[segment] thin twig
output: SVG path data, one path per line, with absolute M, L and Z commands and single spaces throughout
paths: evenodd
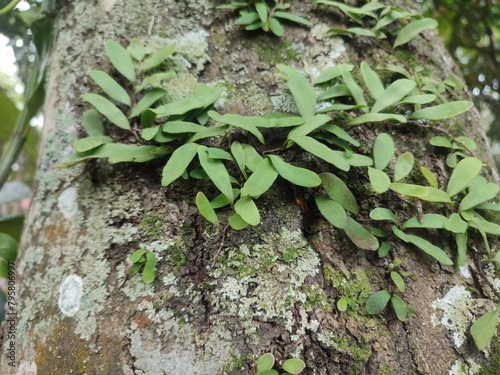
M 226 225 L 223 229 L 221 235 L 221 241 L 219 246 L 215 254 L 214 259 L 211 266 L 214 267 L 218 256 L 224 246 L 226 233 L 229 228 L 229 225 Z

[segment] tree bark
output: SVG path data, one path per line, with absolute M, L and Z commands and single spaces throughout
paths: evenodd
M 480 291 L 471 265 L 459 271 L 436 264 L 411 247 L 397 243 L 389 259 L 400 257 L 403 269 L 415 276 L 403 296 L 418 314 L 402 323 L 390 310 L 377 317 L 366 314 L 363 304 L 371 293 L 388 287 L 387 264 L 374 253 L 358 249 L 316 213 L 304 214 L 284 181 L 257 202 L 262 216 L 261 226 L 223 234 L 198 215 L 191 183 L 181 181 L 165 189 L 160 186 L 162 163 L 110 165 L 101 161 L 70 169 L 57 168 L 72 152 L 71 144 L 81 135 L 81 116 L 86 107 L 79 96 L 95 89 L 87 75 L 90 69 L 112 70 L 102 49 L 105 39 L 116 39 L 126 46 L 132 38 L 147 39 L 151 46 L 177 45 L 176 76 L 169 87 L 171 98 L 183 98 L 199 81 L 225 87 L 224 100 L 217 103 L 219 112 L 259 115 L 275 111 L 294 111 L 283 80 L 275 76 L 275 64 L 283 62 L 311 75 L 337 63 L 403 64 L 412 70 L 417 65 L 424 66 L 437 81 L 460 75 L 435 32 L 425 32 L 399 52 L 391 53 L 365 38 L 342 39 L 325 34 L 328 29 L 344 21 L 339 12 L 302 1 L 292 1 L 292 10 L 315 23 L 311 29 L 288 25 L 283 39 L 260 32 L 247 32 L 234 25 L 234 15 L 215 8 L 214 2 L 206 0 L 123 1 L 105 0 L 89 2 L 74 1 L 65 6 L 56 23 L 56 38 L 49 71 L 43 146 L 38 167 L 36 190 L 28 216 L 16 269 L 18 293 L 14 343 L 16 367 L 9 366 L 8 355 L 1 355 L 1 374 L 255 374 L 255 361 L 262 353 L 271 352 L 280 360 L 300 356 L 307 365 L 304 374 L 451 374 L 468 373 L 486 361 L 485 353 L 475 350 L 467 328 L 472 320 L 494 306 Z M 400 150 L 418 150 L 422 164 L 437 171 L 443 157 L 427 144 L 433 133 L 409 126 L 358 126 L 351 134 L 369 146 L 382 129 L 392 133 Z M 140 247 L 154 252 L 159 260 L 156 281 L 149 285 L 128 274 L 128 256 Z M 360 173 L 359 180 L 348 181 L 356 192 L 363 219 L 379 203 Z M 466 134 L 480 143 L 483 161 L 490 160 L 476 113 L 471 111 L 460 119 Z M 357 306 L 342 314 L 334 305 L 340 297 L 350 297 Z M 4 328 L 3 353 L 9 349 L 8 324 Z M 399 209 L 414 210 L 410 204 Z

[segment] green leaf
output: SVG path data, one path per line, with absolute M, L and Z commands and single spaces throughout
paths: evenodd
M 290 139 L 296 136 L 305 136 L 324 125 L 328 122 L 331 121 L 331 117 L 323 114 L 319 114 L 312 117 L 307 118 L 303 124 L 294 128 L 294 129 L 289 132 L 287 138 Z
M 448 138 L 441 136 L 435 136 L 430 139 L 429 143 L 434 146 L 438 147 L 442 147 L 452 149 L 453 147 L 451 142 Z
M 347 224 L 347 216 L 345 211 L 341 205 L 333 200 L 321 195 L 315 195 L 315 201 L 318 208 L 323 217 L 329 221 L 332 225 L 338 228 L 344 228 Z
M 92 137 L 88 137 L 80 139 L 73 143 L 73 148 L 78 152 L 85 152 L 91 150 L 100 146 L 103 144 L 112 142 L 114 140 L 110 137 L 108 136 L 94 136 Z
M 140 250 L 137 250 L 130 255 L 130 261 L 133 263 L 141 262 L 145 262 L 145 257 L 143 257 L 147 251 L 143 249 L 138 249 Z
M 319 176 L 315 173 L 307 169 L 295 166 L 285 162 L 281 157 L 273 155 L 268 155 L 274 167 L 281 177 L 287 180 L 293 184 L 298 186 L 309 187 L 315 187 L 321 185 L 321 180 Z
M 468 235 L 467 231 L 463 233 L 456 233 L 455 235 L 455 239 L 457 247 L 457 267 L 463 267 L 466 261 L 467 243 L 468 239 Z
M 98 112 L 93 109 L 84 112 L 82 118 L 82 125 L 88 135 L 92 137 L 95 136 L 101 136 L 105 135 L 104 127 Z
M 375 30 L 381 29 L 395 21 L 402 18 L 411 17 L 412 15 L 411 13 L 407 12 L 401 12 L 392 10 L 381 18 L 374 27 L 374 31 Z
M 313 26 L 313 23 L 308 20 L 304 18 L 288 12 L 279 11 L 275 11 L 273 15 L 275 17 L 281 18 L 292 22 L 302 24 L 311 27 Z
M 498 236 L 500 236 L 500 225 L 490 222 L 489 221 L 477 218 L 473 218 L 471 222 L 468 222 L 470 226 L 486 233 L 492 234 Z M 466 212 L 462 212 L 462 216 L 464 213 Z
M 399 220 L 397 216 L 390 210 L 386 208 L 381 207 L 377 207 L 370 212 L 370 217 L 374 220 L 388 220 L 394 223 L 394 224 L 399 225 Z
M 220 224 L 216 214 L 209 201 L 203 192 L 198 192 L 196 196 L 196 204 L 201 215 L 210 222 L 220 228 Z
M 155 67 L 156 67 L 162 63 L 168 58 L 173 55 L 176 50 L 176 45 L 170 45 L 157 51 L 149 57 L 144 60 L 141 67 L 141 71 L 146 71 Z
M 361 146 L 360 142 L 355 139 L 352 137 L 344 130 L 338 126 L 333 124 L 326 124 L 322 126 L 321 125 L 320 129 L 327 131 L 333 134 L 342 140 L 346 141 L 347 142 L 356 147 L 360 147 Z
M 423 104 L 427 104 L 436 100 L 436 95 L 432 94 L 420 94 L 422 95 L 407 96 L 402 99 L 398 102 L 398 106 L 400 104 L 417 104 L 421 105 Z
M 143 266 L 143 263 L 136 263 L 132 264 L 128 271 L 130 275 L 135 275 L 140 271 Z
M 322 182 L 322 186 L 325 191 L 331 199 L 337 202 L 346 210 L 351 212 L 357 216 L 359 209 L 356 199 L 345 183 L 339 178 L 333 174 L 328 172 L 325 172 L 319 175 Z
M 249 11 L 243 10 L 244 11 L 240 11 L 240 16 L 234 23 L 237 25 L 247 25 L 251 24 L 260 19 L 260 18 L 257 12 L 252 10 L 253 11 Z
M 316 113 L 316 97 L 314 89 L 309 82 L 303 75 L 293 68 L 278 63 L 277 68 L 286 75 L 287 83 L 296 105 L 299 112 L 302 117 L 307 118 L 314 116 Z
M 450 178 L 448 182 L 446 192 L 452 197 L 460 192 L 467 187 L 472 180 L 479 174 L 482 168 L 482 163 L 480 160 L 473 157 L 466 157 L 460 161 L 454 169 Z
M 295 375 L 299 374 L 303 371 L 306 366 L 304 362 L 301 359 L 297 358 L 292 358 L 285 360 L 282 365 L 282 369 L 293 375 Z
M 130 130 L 130 125 L 128 120 L 121 110 L 117 107 L 110 101 L 104 97 L 96 94 L 90 93 L 86 93 L 82 95 L 82 99 L 90 103 L 103 115 L 111 122 L 117 126 L 121 128 L 126 130 Z
M 232 229 L 237 230 L 241 230 L 247 227 L 249 224 L 242 219 L 239 215 L 235 213 L 228 218 L 229 225 L 230 225 Z
M 356 83 L 351 74 L 349 71 L 343 70 L 341 73 L 345 84 L 346 84 L 353 98 L 356 103 L 357 104 L 363 106 L 363 112 L 367 112 L 366 108 L 367 104 L 364 98 L 362 88 Z
M 386 290 L 381 290 L 371 295 L 368 299 L 366 303 L 366 309 L 369 315 L 373 315 L 380 314 L 385 308 L 391 297 L 390 293 Z
M 404 293 L 405 289 L 405 284 L 403 279 L 399 273 L 395 271 L 391 271 L 390 276 L 392 280 L 398 289 L 401 293 Z
M 347 216 L 347 225 L 343 229 L 346 234 L 355 245 L 362 249 L 367 250 L 375 251 L 379 248 L 379 243 L 376 237 L 367 230 L 360 224 L 351 218 L 352 217 Z
M 487 183 L 487 184 L 470 190 L 468 194 L 464 197 L 460 203 L 459 208 L 459 212 L 464 211 L 477 206 L 482 203 L 494 198 L 495 198 L 500 190 L 500 186 L 495 183 Z
M 195 133 L 200 132 L 207 128 L 200 125 L 190 122 L 182 121 L 169 121 L 160 126 L 163 133 L 172 134 Z
M 207 147 L 203 146 L 199 146 L 197 150 L 200 163 L 202 167 L 216 187 L 231 201 L 233 201 L 233 192 L 232 188 L 229 174 L 226 169 L 223 163 L 218 159 L 213 159 L 209 157 Z
M 254 172 L 259 164 L 263 161 L 263 159 L 258 153 L 255 149 L 255 148 L 250 145 L 246 144 L 242 144 L 242 147 L 245 153 L 246 162 L 247 168 L 253 172 Z
M 279 372 L 273 369 L 267 369 L 269 370 L 260 371 L 262 372 L 257 372 L 256 375 L 279 375 Z
M 448 218 L 442 215 L 438 214 L 434 214 L 423 214 L 421 218 L 414 217 L 406 221 L 401 227 L 402 229 L 411 228 L 424 228 L 443 229 L 445 226 L 446 221 L 447 223 Z
M 391 183 L 389 176 L 384 172 L 374 168 L 368 167 L 368 174 L 370 181 L 371 186 L 376 193 L 381 194 L 388 190 Z
M 347 310 L 348 306 L 348 300 L 345 298 L 341 298 L 337 301 L 336 305 L 338 310 L 342 312 L 345 312 Z
M 416 111 L 410 115 L 409 119 L 441 120 L 457 116 L 462 113 L 470 109 L 473 105 L 473 103 L 468 101 L 456 101 L 429 107 Z
M 259 163 L 255 170 L 245 183 L 241 189 L 241 196 L 245 196 L 258 197 L 267 191 L 272 186 L 278 175 L 278 173 L 275 168 L 274 168 L 270 159 L 266 157 Z
M 221 115 L 213 110 L 208 112 L 209 117 L 216 121 L 243 129 L 249 132 L 253 135 L 258 139 L 260 143 L 265 144 L 264 138 L 261 132 L 257 128 L 255 124 L 261 118 L 252 116 L 242 116 L 235 114 L 231 114 Z
M 263 1 L 265 0 L 255 0 L 254 5 L 257 12 L 261 21 L 264 23 L 266 23 L 268 19 L 268 9 L 266 3 Z
M 222 126 L 216 126 L 205 128 L 205 129 L 198 132 L 192 136 L 187 139 L 186 142 L 194 142 L 198 140 L 208 138 L 215 137 L 225 132 L 229 129 L 229 125 L 224 125 Z
M 194 143 L 186 143 L 178 148 L 173 152 L 163 170 L 162 175 L 162 185 L 166 187 L 167 186 L 181 176 L 184 172 L 197 153 L 198 145 Z
M 129 96 L 125 89 L 119 84 L 110 76 L 106 73 L 102 71 L 98 70 L 91 70 L 89 75 L 95 82 L 108 96 L 117 101 L 128 106 L 132 104 Z
M 132 118 L 137 116 L 153 105 L 154 103 L 167 94 L 167 92 L 165 89 L 157 88 L 153 88 L 145 94 L 139 102 L 135 106 L 130 116 Z
M 119 72 L 132 83 L 134 83 L 136 79 L 135 70 L 133 62 L 129 54 L 124 47 L 123 47 L 117 42 L 113 40 L 106 40 L 105 45 L 105 51 L 114 67 Z
M 396 314 L 397 318 L 401 321 L 405 321 L 407 318 L 408 308 L 405 302 L 398 296 L 392 296 L 391 299 L 391 304 Z
M 141 61 L 145 56 L 146 51 L 142 43 L 139 39 L 134 38 L 131 42 L 129 46 L 130 53 L 132 57 L 139 61 Z
M 275 363 L 275 357 L 270 353 L 266 353 L 259 357 L 257 361 L 256 369 L 257 373 L 265 370 L 272 369 Z
M 446 192 L 430 187 L 410 184 L 398 183 L 390 183 L 390 189 L 400 194 L 409 196 L 413 196 L 423 200 L 434 202 L 438 202 L 449 203 L 451 202 L 450 196 Z
M 155 280 L 156 276 L 156 271 L 155 273 L 154 267 L 148 267 L 146 266 L 143 271 L 142 276 L 143 282 L 147 284 L 149 284 L 153 282 Z
M 394 120 L 401 123 L 406 123 L 407 120 L 404 116 L 396 114 L 380 113 L 368 113 L 361 115 L 350 121 L 347 125 L 352 126 L 367 123 L 378 122 L 382 122 L 390 120 Z
M 392 106 L 397 103 L 416 87 L 416 82 L 412 80 L 406 79 L 398 79 L 387 87 L 380 95 L 375 103 L 371 109 L 371 113 L 377 113 L 386 108 Z
M 423 166 L 421 166 L 420 169 L 421 172 L 424 177 L 431 186 L 437 189 L 438 187 L 438 180 L 435 174 L 430 171 L 430 170 Z
M 13 262 L 17 259 L 18 246 L 18 242 L 14 238 L 9 235 L 5 233 L 0 233 L 0 257 L 8 261 Z
M 470 328 L 470 332 L 478 349 L 483 350 L 485 349 L 496 332 L 496 328 L 498 323 L 500 311 L 500 306 L 496 309 L 487 313 L 475 321 Z
M 245 179 L 247 179 L 246 166 L 246 157 L 245 152 L 240 142 L 235 141 L 230 145 L 231 152 L 239 168 Z
M 300 147 L 306 151 L 324 160 L 338 168 L 344 171 L 348 171 L 350 169 L 350 165 L 340 156 L 335 152 L 328 147 L 313 138 L 306 136 L 300 136 L 298 137 L 294 137 L 290 140 L 296 143 Z
M 235 203 L 234 208 L 235 212 L 247 223 L 253 226 L 260 225 L 260 214 L 253 200 L 250 196 L 243 196 Z
M 339 64 L 337 65 L 329 68 L 322 73 L 316 78 L 315 83 L 318 84 L 324 83 L 332 80 L 342 75 L 342 71 L 352 71 L 354 67 L 354 65 L 350 64 Z
M 453 213 L 448 219 L 445 223 L 444 226 L 445 229 L 454 233 L 464 233 L 468 230 L 467 229 L 468 226 L 466 222 L 462 220 L 461 216 L 457 213 Z
M 408 152 L 406 152 L 399 156 L 399 157 L 396 162 L 394 170 L 394 182 L 397 182 L 404 178 L 408 176 L 408 175 L 411 171 L 413 167 L 414 162 L 414 158 L 412 154 Z
M 158 73 L 145 77 L 142 81 L 140 85 L 136 88 L 135 92 L 137 93 L 141 91 L 145 88 L 158 82 L 160 82 L 171 78 L 175 76 L 175 72 L 171 71 L 166 72 Z
M 371 68 L 364 60 L 360 65 L 361 74 L 366 85 L 372 97 L 376 100 L 379 98 L 384 91 L 384 87 L 381 80 L 377 73 L 373 70 Z
M 437 28 L 438 24 L 436 20 L 429 18 L 424 18 L 419 20 L 413 21 L 408 24 L 399 31 L 396 39 L 394 43 L 393 48 L 395 48 L 399 46 L 407 43 L 410 41 L 422 31 L 428 29 L 433 29 Z
M 382 171 L 384 169 L 388 166 L 395 152 L 395 148 L 393 138 L 389 134 L 385 133 L 380 133 L 377 137 L 374 144 L 373 149 L 374 160 L 375 168 Z
M 410 235 L 403 232 L 393 226 L 392 230 L 395 235 L 405 242 L 413 244 L 418 247 L 426 253 L 434 258 L 444 265 L 453 265 L 453 262 L 444 251 L 422 238 L 414 235 Z

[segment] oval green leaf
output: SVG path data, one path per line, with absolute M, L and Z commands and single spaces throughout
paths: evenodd
M 314 88 L 310 84 L 308 80 L 300 73 L 295 69 L 285 65 L 279 64 L 276 66 L 281 72 L 285 73 L 288 86 L 293 97 L 299 112 L 302 117 L 307 118 L 314 116 L 316 113 L 316 96 Z
M 464 197 L 460 203 L 459 208 L 459 212 L 464 211 L 469 209 L 475 207 L 480 204 L 496 197 L 500 190 L 500 186 L 495 183 L 487 183 L 487 184 L 474 189 L 470 189 L 469 193 Z
M 5 233 L 0 233 L 0 257 L 10 262 L 14 262 L 17 258 L 18 246 L 18 242 L 14 238 L 9 235 Z
M 443 229 L 448 218 L 442 215 L 436 214 L 424 214 L 419 218 L 415 217 L 411 218 L 402 224 L 401 229 L 411 228 L 424 228 Z
M 377 238 L 360 224 L 353 219 L 347 215 L 347 224 L 343 229 L 346 234 L 355 245 L 362 249 L 367 250 L 375 251 L 378 249 L 379 245 Z
M 306 136 L 300 136 L 298 137 L 294 137 L 290 140 L 294 142 L 303 149 L 308 152 L 344 171 L 348 171 L 350 169 L 350 165 L 340 156 L 335 152 L 325 145 L 310 137 Z
M 373 209 L 370 213 L 370 217 L 374 220 L 388 220 L 392 222 L 397 225 L 399 224 L 399 220 L 397 216 L 390 210 L 386 208 L 380 207 Z
M 298 358 L 291 358 L 286 360 L 285 360 L 282 365 L 282 369 L 288 372 L 289 374 L 296 375 L 300 374 L 304 369 L 306 366 L 303 360 L 302 360 Z
M 375 103 L 371 109 L 370 113 L 377 113 L 386 108 L 394 105 L 402 99 L 415 88 L 416 82 L 412 80 L 406 79 L 398 79 L 389 85 L 380 95 Z
M 197 152 L 199 146 L 194 143 L 188 143 L 183 145 L 178 148 L 173 152 L 163 170 L 162 175 L 162 185 L 167 186 L 183 174 L 190 163 L 193 159 Z
M 401 29 L 398 33 L 398 35 L 394 43 L 393 48 L 395 48 L 399 46 L 407 43 L 410 41 L 422 31 L 428 29 L 433 29 L 437 28 L 438 24 L 436 20 L 429 18 L 424 18 L 419 20 L 411 22 Z
M 389 176 L 384 172 L 374 168 L 368 167 L 368 174 L 371 186 L 376 193 L 381 194 L 388 190 L 391 183 Z
M 159 65 L 162 63 L 174 53 L 176 49 L 176 45 L 171 45 L 166 47 L 165 47 L 157 51 L 151 56 L 145 59 L 141 67 L 141 71 L 146 71 Z
M 297 167 L 285 162 L 281 157 L 273 155 L 268 155 L 274 167 L 281 177 L 287 180 L 295 185 L 306 187 L 315 187 L 320 185 L 321 181 L 320 177 L 315 173 L 305 168 Z
M 103 124 L 98 112 L 93 109 L 84 112 L 82 118 L 82 125 L 86 132 L 90 136 L 101 136 L 105 135 L 105 132 Z
M 113 40 L 107 40 L 105 43 L 105 50 L 111 62 L 118 72 L 119 72 L 132 83 L 134 83 L 136 79 L 135 70 L 134 65 L 132 59 L 126 49 L 117 42 Z
M 408 309 L 408 308 L 405 302 L 398 296 L 392 296 L 391 299 L 391 304 L 395 312 L 397 317 L 400 321 L 404 321 L 407 319 Z
M 210 222 L 217 226 L 218 227 L 220 227 L 220 224 L 216 214 L 210 202 L 207 198 L 203 192 L 199 192 L 196 196 L 196 204 L 201 215 Z
M 366 303 L 366 309 L 369 315 L 373 315 L 380 314 L 385 308 L 391 297 L 390 293 L 386 290 L 381 290 L 371 295 L 368 299 Z
M 408 152 L 406 152 L 399 156 L 399 157 L 396 162 L 394 169 L 394 182 L 397 182 L 404 178 L 408 176 L 412 169 L 414 164 L 414 158 L 412 154 Z
M 377 100 L 384 91 L 384 87 L 380 78 L 376 72 L 364 61 L 361 64 L 360 68 L 363 79 L 372 97 Z
M 153 88 L 145 94 L 139 102 L 135 106 L 130 116 L 131 118 L 135 117 L 139 115 L 147 109 L 151 107 L 156 101 L 165 96 L 167 92 L 165 89 L 157 88 Z
M 272 369 L 275 363 L 275 358 L 272 353 L 266 353 L 259 357 L 257 361 L 256 369 L 257 373 L 261 371 Z
M 319 175 L 322 182 L 322 186 L 325 191 L 331 199 L 339 203 L 344 209 L 357 215 L 359 211 L 359 208 L 356 199 L 343 180 L 333 174 L 328 172 L 325 172 Z
M 98 70 L 92 70 L 89 74 L 90 76 L 95 82 L 108 96 L 117 101 L 128 106 L 132 104 L 129 96 L 125 89 L 119 84 L 110 76 L 106 73 L 102 71 Z
M 402 277 L 399 273 L 395 271 L 391 271 L 390 276 L 392 280 L 398 289 L 401 293 L 404 293 L 405 289 L 405 285 L 404 281 Z
M 421 172 L 424 177 L 429 184 L 433 187 L 437 189 L 439 186 L 438 184 L 438 180 L 435 174 L 433 173 L 427 168 L 423 166 L 421 166 L 420 169 Z
M 106 117 L 110 122 L 121 128 L 126 130 L 130 130 L 130 125 L 128 120 L 124 113 L 110 101 L 104 97 L 96 94 L 90 93 L 86 93 L 82 95 L 82 99 L 88 102 L 94 106 L 96 110 Z
M 374 162 L 375 168 L 382 171 L 384 169 L 388 166 L 395 152 L 394 140 L 389 134 L 385 133 L 380 133 L 377 137 L 374 144 L 373 148 Z
M 252 174 L 245 183 L 241 189 L 241 195 L 243 196 L 247 195 L 253 197 L 258 197 L 267 191 L 272 186 L 278 175 L 278 173 L 274 167 L 273 167 L 272 163 L 268 157 L 266 157 L 259 163 Z
M 446 190 L 448 194 L 452 197 L 460 192 L 467 187 L 472 180 L 479 174 L 482 168 L 482 163 L 479 159 L 472 157 L 466 157 L 459 162 L 454 169 L 450 178 L 448 182 Z
M 480 350 L 484 350 L 496 332 L 496 328 L 498 323 L 500 311 L 500 306 L 496 309 L 487 313 L 475 321 L 470 328 L 470 332 L 478 349 Z
M 207 174 L 214 185 L 232 202 L 234 198 L 229 174 L 226 168 L 222 162 L 218 159 L 213 159 L 209 157 L 208 151 L 207 147 L 203 146 L 199 146 L 197 150 L 199 160 L 202 167 Z
M 253 200 L 250 196 L 243 196 L 235 203 L 234 208 L 236 213 L 247 223 L 253 226 L 260 224 L 260 214 Z
M 332 200 L 327 197 L 320 195 L 315 195 L 315 201 L 317 206 L 321 214 L 327 219 L 329 223 L 336 227 L 341 229 L 345 227 L 347 223 L 347 216 L 345 211 L 343 207 L 338 203 Z

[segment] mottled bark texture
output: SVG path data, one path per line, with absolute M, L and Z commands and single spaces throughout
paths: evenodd
M 252 115 L 295 110 L 282 79 L 276 77 L 275 63 L 284 62 L 312 76 L 332 65 L 345 62 L 392 63 L 412 68 L 420 64 L 436 81 L 460 75 L 435 32 L 426 32 L 408 45 L 392 53 L 365 38 L 342 39 L 326 35 L 328 29 L 347 20 L 331 8 L 319 8 L 310 1 L 292 1 L 293 11 L 310 19 L 315 25 L 310 29 L 287 25 L 285 37 L 279 38 L 259 32 L 246 32 L 233 24 L 234 14 L 215 9 L 215 2 L 206 0 L 160 0 L 69 1 L 56 22 L 57 34 L 49 70 L 43 146 L 38 169 L 36 188 L 17 263 L 18 305 L 16 341 L 17 369 L 11 368 L 2 353 L 0 366 L 2 374 L 149 374 L 253 374 L 255 361 L 260 354 L 271 351 L 280 361 L 295 355 L 307 363 L 305 374 L 468 374 L 489 358 L 487 353 L 475 350 L 468 332 L 470 321 L 493 306 L 467 267 L 460 272 L 439 265 L 411 247 L 393 246 L 389 260 L 397 256 L 402 260 L 402 268 L 415 276 L 404 294 L 405 301 L 416 309 L 417 316 L 401 323 L 390 310 L 377 317 L 365 314 L 363 304 L 371 293 L 389 286 L 387 263 L 372 252 L 360 250 L 313 211 L 304 216 L 289 185 L 282 183 L 257 201 L 262 217 L 262 225 L 239 232 L 228 231 L 220 253 L 221 233 L 199 215 L 194 204 L 195 184 L 181 181 L 166 189 L 160 185 L 162 163 L 110 165 L 105 162 L 92 162 L 86 168 L 60 169 L 55 167 L 72 153 L 71 143 L 83 135 L 80 118 L 86 106 L 79 97 L 84 92 L 97 89 L 86 74 L 93 68 L 112 70 L 102 50 L 105 39 L 115 39 L 126 45 L 132 38 L 147 39 L 149 26 L 154 22 L 148 44 L 155 47 L 177 44 L 176 75 L 169 86 L 171 98 L 182 98 L 200 81 L 225 88 L 223 99 L 216 104 L 219 112 Z M 351 131 L 369 149 L 378 131 L 391 132 L 400 151 L 413 151 L 421 164 L 446 174 L 441 158 L 426 142 L 434 133 L 412 126 L 361 126 Z M 378 202 L 361 170 L 348 181 L 361 206 L 361 218 L 367 219 L 369 211 L 380 204 L 413 214 L 412 202 Z M 140 247 L 154 252 L 159 260 L 158 277 L 151 286 L 127 274 L 129 255 Z M 486 149 L 475 111 L 460 118 L 453 130 L 474 138 Z M 352 298 L 358 305 L 341 314 L 334 304 L 341 297 Z

